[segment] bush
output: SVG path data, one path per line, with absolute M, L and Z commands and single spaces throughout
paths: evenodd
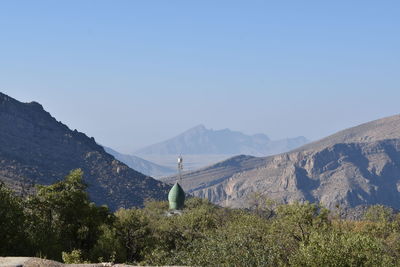
M 62 252 L 62 258 L 64 262 L 64 263 L 69 264 L 90 263 L 86 261 L 83 261 L 82 256 L 82 251 L 80 250 L 74 250 L 69 253 L 65 252 Z
M 36 194 L 24 200 L 14 195 L 11 191 L 0 183 L 0 254 L 5 256 L 16 255 L 39 256 L 57 260 L 61 259 L 67 264 L 104 261 L 111 262 L 156 265 L 229 266 L 400 266 L 400 215 L 393 216 L 391 209 L 381 206 L 374 206 L 369 209 L 364 220 L 359 222 L 332 219 L 327 210 L 317 204 L 301 203 L 278 205 L 261 195 L 254 195 L 254 208 L 247 210 L 237 210 L 218 207 L 205 200 L 197 198 L 189 198 L 181 215 L 167 216 L 168 202 L 147 202 L 144 209 L 121 209 L 111 215 L 106 207 L 99 207 L 89 201 L 81 170 L 74 170 L 64 180 L 49 186 L 40 186 Z
M 302 243 L 298 251 L 290 260 L 291 265 L 298 266 L 368 266 L 390 266 L 394 265 L 393 260 L 385 252 L 383 243 L 377 239 L 358 233 L 340 233 L 334 230 L 324 233 L 318 233 L 316 232 L 311 234 L 308 243 Z

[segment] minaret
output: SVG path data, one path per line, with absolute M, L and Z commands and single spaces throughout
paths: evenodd
M 178 158 L 178 178 L 176 182 L 172 188 L 171 189 L 168 195 L 169 205 L 169 209 L 172 210 L 179 210 L 183 209 L 184 205 L 185 197 L 185 193 L 181 186 L 180 186 L 178 182 L 181 182 L 182 178 L 183 163 L 183 159 L 180 155 Z

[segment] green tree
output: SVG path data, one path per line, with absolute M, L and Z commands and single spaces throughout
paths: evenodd
M 107 208 L 103 206 L 99 207 L 89 201 L 88 195 L 86 191 L 87 186 L 83 181 L 83 172 L 79 169 L 70 172 L 63 181 L 47 186 L 38 186 L 37 194 L 29 198 L 27 202 L 27 213 L 30 221 L 29 232 L 34 245 L 33 250 L 35 254 L 61 260 L 61 252 L 70 252 L 77 249 L 83 251 L 83 256 L 87 256 L 88 251 L 96 244 L 97 240 L 101 233 L 100 225 L 105 224 L 110 224 L 114 218 L 109 213 Z
M 364 216 L 364 220 L 366 221 L 364 229 L 364 233 L 371 235 L 376 237 L 385 238 L 390 235 L 393 229 L 396 228 L 396 221 L 393 215 L 393 211 L 391 208 L 380 205 L 374 205 L 369 207 Z
M 101 228 L 102 233 L 97 242 L 93 248 L 90 253 L 90 258 L 92 262 L 115 262 L 122 263 L 127 261 L 126 252 L 127 251 L 123 244 L 123 242 L 117 234 L 117 230 L 114 225 L 110 225 L 104 224 Z
M 25 224 L 25 218 L 23 210 L 22 199 L 17 196 L 2 183 L 0 183 L 0 255 L 5 256 L 20 255 L 26 251 L 26 247 Z
M 177 255 L 174 260 L 179 264 L 198 266 L 276 266 L 280 263 L 278 248 L 275 244 L 269 233 L 269 226 L 264 219 L 252 214 L 247 214 L 244 212 L 238 212 L 232 216 L 230 221 L 225 225 L 213 230 L 209 229 L 203 233 L 205 237 L 196 239 L 189 243 L 187 249 L 177 251 Z
M 391 208 L 381 205 L 373 205 L 368 208 L 364 216 L 364 219 L 373 222 L 381 223 L 385 223 L 389 222 L 392 218 L 393 211 Z
M 312 233 L 309 238 L 309 242 L 301 244 L 298 251 L 290 259 L 290 264 L 294 266 L 310 266 L 314 267 L 325 266 L 345 267 L 350 266 L 394 266 L 394 261 L 386 252 L 383 244 L 380 240 L 361 233 L 348 232 L 342 233 L 335 231 L 329 231 L 324 233 L 316 232 Z
M 117 219 L 115 223 L 116 235 L 118 239 L 122 242 L 122 246 L 124 249 L 124 253 L 126 257 L 126 261 L 130 263 L 135 263 L 141 261 L 145 255 L 151 247 L 151 229 L 149 225 L 149 219 L 142 210 L 138 209 L 121 209 L 116 212 L 116 217 Z
M 275 214 L 275 210 L 278 206 L 277 202 L 272 200 L 265 195 L 258 192 L 254 192 L 256 193 L 253 193 L 248 196 L 249 210 L 260 216 L 265 218 L 268 219 L 272 218 Z
M 329 210 L 326 209 L 317 204 L 311 204 L 307 202 L 305 203 L 296 203 L 278 206 L 277 211 L 277 216 L 275 222 L 276 230 L 285 232 L 293 238 L 298 241 L 307 242 L 310 234 L 314 231 L 319 230 L 324 230 L 330 223 L 328 218 Z
M 184 264 L 183 257 L 180 253 L 188 250 L 192 243 L 207 237 L 207 231 L 215 230 L 226 223 L 229 219 L 229 213 L 224 212 L 227 210 L 218 207 L 205 200 L 197 198 L 188 198 L 185 209 L 182 215 L 176 216 L 167 216 L 165 208 L 159 212 L 155 212 L 153 204 L 147 205 L 144 211 L 149 217 L 153 245 L 144 259 L 142 263 L 152 265 L 167 265 Z M 160 209 L 163 206 L 158 205 Z M 150 211 L 147 207 L 151 207 Z M 157 217 L 153 215 L 158 214 Z

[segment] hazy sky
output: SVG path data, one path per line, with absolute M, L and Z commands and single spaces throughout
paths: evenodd
M 350 1 L 307 1 L 195 0 L 87 1 L 35 1 L 1 0 L 0 5 L 0 91 L 22 101 L 38 101 L 55 117 L 73 129 L 77 129 L 95 137 L 98 142 L 125 152 L 171 137 L 200 123 L 214 129 L 229 128 L 250 134 L 265 133 L 273 139 L 303 135 L 310 139 L 317 139 L 344 128 L 400 112 L 400 0 Z

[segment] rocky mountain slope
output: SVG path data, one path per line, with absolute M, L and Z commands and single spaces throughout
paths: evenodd
M 41 105 L 35 102 L 27 103 L 22 103 L 0 92 L 0 180 L 15 188 L 23 184 L 50 184 L 61 179 L 73 169 L 80 168 L 84 171 L 84 179 L 89 186 L 88 191 L 92 200 L 98 204 L 107 204 L 113 211 L 119 207 L 141 206 L 146 198 L 160 199 L 166 199 L 168 186 L 150 177 L 144 175 L 130 168 L 110 155 L 91 138 L 75 130 L 73 131 L 46 112 Z
M 106 152 L 114 156 L 118 160 L 124 163 L 131 168 L 140 172 L 144 174 L 155 178 L 159 178 L 175 174 L 176 172 L 174 169 L 159 165 L 133 155 L 122 154 L 108 147 L 103 146 Z
M 231 157 L 235 155 L 245 154 L 255 156 L 265 156 L 285 152 L 303 145 L 308 142 L 306 138 L 301 136 L 300 137 L 277 140 L 271 140 L 265 134 L 247 135 L 236 131 L 232 131 L 228 129 L 218 130 L 207 129 L 203 125 L 199 125 L 177 136 L 163 142 L 149 146 L 134 152 L 135 155 L 150 161 L 175 169 L 176 161 L 177 156 L 182 155 L 184 156 L 187 169 L 196 169 Z
M 249 205 L 249 196 L 254 192 L 259 192 L 271 198 L 282 202 L 305 201 L 320 202 L 329 208 L 333 208 L 337 205 L 344 207 L 354 207 L 359 205 L 382 204 L 400 209 L 400 114 L 367 123 L 340 132 L 287 153 L 262 158 L 239 156 L 198 171 L 186 173 L 183 178 L 182 187 L 196 196 L 208 198 L 214 203 L 236 207 L 244 207 Z M 170 182 L 175 181 L 175 176 L 164 180 Z

